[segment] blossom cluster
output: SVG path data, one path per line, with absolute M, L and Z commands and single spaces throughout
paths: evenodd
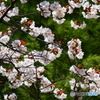
M 52 30 L 48 28 L 44 28 L 41 26 L 42 27 L 37 27 L 35 26 L 35 22 L 31 20 L 29 20 L 29 22 L 27 17 L 23 17 L 25 18 L 22 18 L 20 22 L 22 25 L 21 30 L 25 31 L 23 32 L 28 32 L 28 34 L 34 37 L 39 37 L 37 36 L 42 35 L 44 37 L 44 41 L 48 43 L 53 43 L 54 39 L 54 35 L 52 31 L 50 31 Z
M 85 24 L 84 20 L 82 24 L 80 21 L 75 21 L 71 20 L 70 24 L 71 22 L 71 27 L 73 27 L 76 31 L 76 29 L 81 28 L 82 29 L 86 27 L 86 22 Z
M 64 93 L 66 92 L 61 89 L 55 88 L 55 89 L 53 88 L 57 85 L 56 84 L 52 84 L 45 76 L 41 81 L 41 85 L 40 89 L 42 93 L 45 93 L 53 91 L 54 96 L 59 99 L 62 100 L 67 98 L 67 94 Z
M 61 89 L 60 91 L 57 87 L 54 91 L 54 93 L 55 97 L 61 100 L 66 99 L 67 95 L 67 94 L 64 93 L 66 92 Z
M 24 40 L 14 40 L 12 43 L 12 47 L 17 50 L 24 51 L 24 52 L 27 51 L 27 47 L 25 47 L 26 44 Z
M 93 18 L 97 19 L 98 18 L 100 17 L 99 13 L 100 11 L 100 9 L 99 0 L 92 0 L 93 4 L 92 4 L 87 0 L 68 0 L 69 4 L 73 9 L 82 7 L 83 9 L 83 11 L 81 12 L 84 18 L 88 19 Z M 95 4 L 94 5 L 94 3 L 95 3 Z
M 80 8 L 86 0 L 68 0 L 69 5 L 74 9 L 76 8 Z
M 8 22 L 9 20 L 10 22 L 10 17 L 12 17 L 18 15 L 19 11 L 19 8 L 18 7 L 14 7 L 13 9 L 8 11 L 7 14 L 3 19 L 4 20 Z M 2 17 L 5 12 L 6 12 L 8 8 L 6 7 L 4 2 L 1 2 L 0 5 L 0 19 Z
M 19 14 L 19 8 L 17 7 L 13 7 L 13 9 L 8 11 L 6 15 L 7 16 L 4 16 L 3 20 L 7 22 L 10 21 L 10 18 L 15 16 Z M 9 7 L 6 7 L 5 5 L 5 1 L 8 1 L 6 0 L 1 0 L 0 3 L 0 19 L 2 17 Z M 20 0 L 20 1 L 22 4 L 27 3 L 28 0 Z
M 14 67 L 12 68 L 7 68 L 4 66 L 0 66 L 0 73 L 2 73 L 2 76 L 6 76 L 7 77 L 9 82 L 10 82 L 9 86 L 11 89 L 15 89 L 20 87 L 24 85 L 30 87 L 32 84 L 37 82 L 37 79 L 40 83 L 40 92 L 43 93 L 52 92 L 56 98 L 64 100 L 67 96 L 63 90 L 59 90 L 58 88 L 55 88 L 55 85 L 51 83 L 49 79 L 42 74 L 46 71 L 45 70 L 44 66 L 38 66 L 40 67 L 35 66 L 36 61 L 37 62 L 39 62 L 43 65 L 47 65 L 52 61 L 59 57 L 62 53 L 62 49 L 60 48 L 58 44 L 54 43 L 54 34 L 53 35 L 51 29 L 47 28 L 42 28 L 42 26 L 39 34 L 38 32 L 40 28 L 36 27 L 35 26 L 35 22 L 33 21 L 28 20 L 28 18 L 24 17 L 26 18 L 21 18 L 23 19 L 19 22 L 23 25 L 22 26 L 21 28 L 24 32 L 28 32 L 31 36 L 36 37 L 40 35 L 40 34 L 44 36 L 44 41 L 48 44 L 47 49 L 42 51 L 38 51 L 34 50 L 27 53 L 28 48 L 27 47 L 27 43 L 23 40 L 18 40 L 18 39 L 11 42 L 10 41 L 11 45 L 10 46 L 8 45 L 11 38 L 10 39 L 10 34 L 11 36 L 12 32 L 9 27 L 8 30 L 8 32 L 5 32 L 1 31 L 0 34 L 0 59 L 2 59 L 3 63 L 9 63 Z M 4 98 L 13 98 L 16 96 L 11 96 L 5 95 Z M 25 29 L 27 30 L 23 30 L 23 29 L 27 28 Z M 53 36 L 53 39 L 50 38 L 52 38 Z M 47 40 L 50 39 L 52 40 Z M 14 100 L 16 100 L 15 98 Z M 36 35 L 37 34 L 39 35 Z M 23 60 L 20 60 L 21 59 Z
M 23 4 L 28 2 L 28 0 L 21 0 L 19 1 Z
M 35 61 L 38 61 L 44 65 L 46 65 L 50 63 L 52 61 L 59 57 L 60 57 L 61 53 L 62 53 L 62 49 L 60 48 L 56 45 L 57 46 L 50 44 L 48 46 L 49 51 L 45 50 L 44 50 L 40 52 L 35 50 L 30 53 L 32 55 L 36 55 L 34 57 Z
M 8 33 L 1 31 L 0 32 L 0 42 L 4 43 L 4 44 L 8 43 L 8 42 L 10 39 L 9 35 L 7 35 Z
M 37 10 L 41 12 L 41 15 L 45 17 L 46 18 L 50 16 L 52 13 L 53 19 L 53 20 L 59 24 L 61 24 L 65 21 L 64 16 L 65 18 L 65 14 L 66 12 L 70 14 L 71 13 L 73 12 L 72 8 L 70 6 L 64 7 L 63 7 L 59 4 L 60 3 L 55 1 L 54 3 L 50 4 L 49 2 L 45 1 L 44 1 L 42 2 L 41 3 L 37 5 Z
M 85 89 L 89 87 L 90 91 L 89 89 L 89 92 L 98 92 L 96 93 L 100 94 L 100 74 L 99 76 L 100 72 L 100 71 L 96 69 L 91 68 L 87 69 L 83 68 L 85 67 L 73 65 L 70 67 L 70 71 L 76 74 L 80 77 L 83 77 L 83 82 L 77 81 L 76 80 L 74 77 L 72 80 L 70 80 L 71 89 L 77 91 L 77 88 L 80 87 L 83 89 Z
M 5 94 L 4 96 L 4 100 L 16 100 L 17 98 L 16 94 L 14 93 L 10 93 L 12 94 L 7 95 L 9 94 Z
M 85 18 L 89 18 L 87 19 L 92 18 L 96 18 L 100 17 L 98 14 L 100 12 L 100 8 L 99 1 L 97 0 L 92 0 L 93 3 L 94 3 L 96 4 L 91 4 L 88 0 L 68 0 L 68 4 L 69 3 L 66 7 L 61 7 L 61 5 L 57 2 L 55 1 L 54 3 L 50 4 L 49 2 L 45 1 L 44 1 L 37 5 L 37 10 L 41 12 L 41 15 L 45 17 L 46 18 L 50 16 L 51 14 L 51 12 L 52 10 L 53 20 L 56 16 L 59 20 L 59 18 L 63 18 L 65 15 L 65 13 L 72 14 L 74 9 L 77 8 L 81 8 L 82 7 L 85 12 L 82 11 L 83 17 Z M 61 24 L 65 21 L 60 22 L 62 23 L 58 23 Z M 57 23 L 57 20 L 56 21 Z
M 27 67 L 22 67 L 17 70 L 21 73 L 18 73 L 16 69 L 14 67 L 11 71 L 10 68 L 8 71 L 7 69 L 2 67 L 1 65 L 0 68 L 0 73 L 2 73 L 2 75 L 7 77 L 10 82 L 11 82 L 10 87 L 11 88 L 15 89 L 23 85 L 25 85 L 29 87 L 33 84 L 31 83 L 37 82 L 35 81 L 39 80 L 41 85 L 40 88 L 41 93 L 45 93 L 54 91 L 53 92 L 54 96 L 59 99 L 63 99 L 62 100 L 66 98 L 67 96 L 63 90 L 59 90 L 58 88 L 55 88 L 55 84 L 52 84 L 48 78 L 43 75 L 39 75 L 42 73 L 44 73 L 45 70 L 44 67 L 41 66 L 37 68 L 35 66 L 31 65 L 32 66 L 25 68 Z M 8 97 L 8 95 L 5 95 L 4 98 L 8 98 L 12 100 L 11 98 L 15 98 L 15 96 L 13 95 Z M 17 99 L 12 99 L 15 100 Z
M 43 16 L 46 18 L 50 16 L 51 15 L 53 16 L 53 20 L 56 22 L 58 23 L 56 24 L 61 24 L 65 22 L 66 19 L 64 18 L 66 15 L 67 14 L 71 14 L 73 13 L 75 8 L 81 9 L 81 14 L 82 14 L 84 18 L 89 19 L 93 18 L 96 19 L 100 17 L 99 12 L 100 14 L 100 9 L 99 0 L 92 0 L 91 4 L 88 0 L 68 0 L 68 5 L 64 6 L 61 6 L 59 2 L 55 1 L 53 1 L 55 2 L 50 4 L 50 2 L 46 1 L 41 2 L 37 5 L 37 9 L 41 14 Z M 75 30 L 79 28 L 80 28 L 82 29 L 86 27 L 86 24 L 83 20 L 83 24 L 81 23 L 77 23 L 80 21 L 75 21 L 74 23 L 71 19 L 71 28 L 72 26 Z
M 73 39 L 67 43 L 68 49 L 68 54 L 71 60 L 72 59 L 76 59 L 74 58 L 82 59 L 84 54 L 84 52 L 82 52 L 81 45 L 81 41 L 78 39 Z
M 85 11 L 86 12 L 82 11 L 82 13 L 83 17 L 87 19 L 93 18 L 96 19 L 100 17 L 99 12 L 100 14 L 100 5 L 98 5 L 99 1 L 100 0 L 91 0 L 96 4 L 91 4 L 87 1 L 84 2 L 82 6 L 83 6 L 83 8 Z

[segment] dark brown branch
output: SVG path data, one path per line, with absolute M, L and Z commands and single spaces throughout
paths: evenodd
M 4 46 L 6 46 L 6 47 L 11 49 L 12 50 L 20 53 L 26 55 L 26 53 L 22 52 L 19 50 L 15 49 L 12 47 L 1 42 L 0 43 L 1 44 Z
M 5 61 L 13 65 L 13 66 L 17 71 L 20 75 L 20 72 L 10 60 L 4 59 L 0 59 L 1 61 Z
M 31 15 L 39 12 L 32 12 L 34 13 L 29 13 L 21 15 L 17 15 L 14 17 L 24 16 Z

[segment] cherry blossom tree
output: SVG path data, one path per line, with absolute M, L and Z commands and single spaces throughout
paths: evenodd
M 100 88 L 100 76 L 99 65 L 100 65 L 99 39 L 100 9 L 100 0 L 67 0 L 69 1 L 63 0 L 54 1 L 50 0 L 45 1 L 33 0 L 0 0 L 0 90 L 1 88 L 0 95 L 0 99 L 3 100 L 48 100 L 46 99 L 55 100 L 73 100 L 71 99 L 78 100 L 82 100 L 87 99 L 85 100 L 94 99 L 87 93 L 95 92 L 98 100 L 99 100 Z M 85 95 L 80 93 L 86 93 Z

